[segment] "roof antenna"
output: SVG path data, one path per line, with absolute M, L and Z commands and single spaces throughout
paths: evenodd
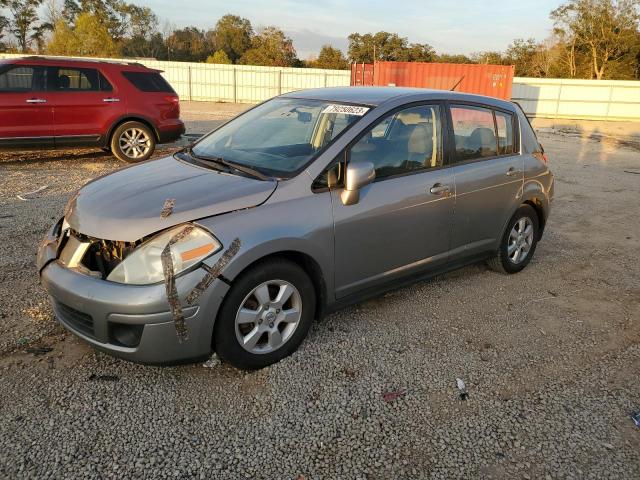
M 455 90 L 460 84 L 464 79 L 466 77 L 463 75 L 460 79 L 450 90 L 451 91 L 455 91 Z

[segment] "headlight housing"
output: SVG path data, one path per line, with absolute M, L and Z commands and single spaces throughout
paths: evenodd
M 164 277 L 161 255 L 164 249 L 173 237 L 184 230 L 187 225 L 181 225 L 165 231 L 157 235 L 139 246 L 113 269 L 107 277 L 107 280 L 120 283 L 140 285 L 151 284 L 163 281 Z M 192 230 L 185 236 L 171 246 L 170 251 L 172 257 L 175 275 L 178 275 L 221 249 L 221 243 L 207 231 L 197 226 L 193 226 Z

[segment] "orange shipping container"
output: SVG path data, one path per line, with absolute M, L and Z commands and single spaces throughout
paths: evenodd
M 351 85 L 367 85 L 430 88 L 434 89 L 451 90 L 489 96 L 507 100 L 511 100 L 512 86 L 515 66 L 468 64 L 425 63 L 415 62 L 376 62 L 375 65 L 367 64 L 352 64 L 352 72 Z

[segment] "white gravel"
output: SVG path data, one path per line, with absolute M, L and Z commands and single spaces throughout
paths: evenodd
M 239 479 L 591 478 L 640 479 L 640 432 L 628 415 L 640 407 L 640 221 L 640 176 L 625 171 L 640 171 L 640 149 L 547 134 L 542 138 L 557 176 L 557 197 L 547 231 L 530 266 L 518 276 L 504 276 L 477 265 L 391 293 L 347 309 L 316 323 L 298 353 L 278 364 L 253 374 L 239 371 L 213 360 L 210 366 L 151 367 L 132 364 L 93 351 L 56 325 L 33 266 L 36 246 L 46 229 L 61 213 L 66 198 L 86 180 L 123 166 L 106 155 L 80 152 L 0 153 L 0 386 L 0 478 L 202 478 Z M 44 185 L 50 186 L 29 202 L 15 197 Z M 469 400 L 461 402 L 456 378 L 464 380 Z M 37 355 L 26 350 L 49 346 L 53 351 Z

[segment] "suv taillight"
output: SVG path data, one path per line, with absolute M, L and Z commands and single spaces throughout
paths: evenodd
M 171 103 L 179 104 L 179 97 L 176 95 L 167 95 L 169 96 L 165 96 L 165 100 Z

